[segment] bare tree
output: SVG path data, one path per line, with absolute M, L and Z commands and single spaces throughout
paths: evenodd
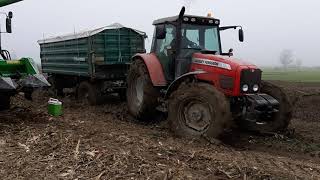
M 279 59 L 281 64 L 283 65 L 284 69 L 287 69 L 290 64 L 294 61 L 293 56 L 293 51 L 288 49 L 283 50 L 280 54 L 280 59 Z
M 301 65 L 302 67 L 303 61 L 300 59 L 296 59 L 296 63 L 295 61 L 297 67 L 300 72 L 301 69 Z

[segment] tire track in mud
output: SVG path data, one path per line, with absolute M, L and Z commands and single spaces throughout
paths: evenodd
M 212 160 L 220 161 L 226 163 L 234 163 L 239 165 L 243 168 L 250 168 L 258 170 L 267 173 L 274 173 L 281 174 L 295 178 L 320 179 L 320 165 L 314 162 L 310 162 L 292 159 L 288 157 L 279 157 L 271 155 L 266 153 L 262 153 L 251 151 L 242 152 L 233 150 L 234 149 L 227 148 L 226 151 L 215 153 L 214 154 L 202 155 Z
M 269 174 L 273 176 L 279 174 L 284 176 L 282 177 L 290 177 L 290 179 L 300 178 L 303 179 L 320 179 L 320 163 L 318 164 L 315 162 L 309 161 L 305 161 L 298 159 L 293 159 L 286 156 L 274 155 L 267 152 L 262 152 L 251 150 L 240 151 L 236 150 L 232 147 L 225 146 L 218 148 L 218 152 L 212 152 L 212 148 L 205 148 L 201 145 L 195 148 L 193 144 L 190 148 L 191 149 L 196 148 L 199 152 L 203 152 L 197 155 L 199 159 L 207 159 L 211 162 L 217 161 L 224 165 L 224 167 L 228 167 L 230 164 L 233 165 L 233 168 L 238 169 L 238 165 L 242 170 L 248 168 L 252 170 L 258 171 L 262 173 Z M 159 133 L 167 130 L 165 130 L 156 128 L 155 130 L 151 130 L 147 128 L 143 128 L 146 134 L 152 133 L 150 131 L 155 131 Z M 185 154 L 185 151 L 176 150 L 182 154 Z M 188 147 L 188 144 L 181 143 Z M 123 125 L 127 125 L 125 122 Z M 131 131 L 129 127 L 128 131 Z M 171 145 L 174 147 L 177 145 Z M 165 153 L 166 149 L 163 150 Z M 213 147 L 214 149 L 218 147 Z M 179 153 L 175 155 L 178 156 Z M 148 139 L 152 141 L 154 140 Z
M 287 149 L 280 145 L 278 149 L 272 149 L 264 144 L 258 142 L 254 142 L 250 149 L 246 148 L 242 150 L 226 145 L 208 145 L 204 143 L 191 143 L 182 138 L 177 139 L 172 136 L 165 125 L 160 125 L 156 124 L 148 125 L 132 122 L 129 118 L 124 104 L 115 104 L 98 107 L 83 107 L 79 105 L 68 105 L 65 110 L 65 117 L 55 123 L 50 122 L 47 129 L 42 129 L 43 126 L 33 129 L 35 134 L 50 134 L 54 132 L 64 137 L 69 139 L 68 134 L 72 134 L 70 142 L 78 142 L 78 137 L 82 137 L 82 143 L 86 142 L 89 146 L 101 149 L 101 152 L 114 153 L 114 157 L 123 157 L 123 154 L 116 152 L 119 149 L 140 149 L 133 151 L 131 155 L 132 159 L 126 159 L 126 163 L 147 165 L 146 172 L 154 172 L 159 171 L 158 163 L 167 167 L 160 166 L 161 169 L 171 168 L 178 173 L 188 173 L 192 174 L 196 177 L 203 177 L 220 171 L 231 172 L 231 176 L 239 178 L 246 173 L 250 179 L 320 179 L 320 163 L 310 157 L 305 158 L 309 160 L 301 160 L 302 151 L 294 152 L 294 155 L 289 152 L 283 152 Z M 318 138 L 317 131 L 313 132 L 314 128 L 310 130 L 310 122 L 317 123 L 314 119 L 306 121 L 304 110 L 317 116 L 317 107 L 310 109 L 311 100 L 307 99 L 308 101 L 302 102 L 298 110 L 302 112 L 297 118 L 302 120 L 309 126 L 294 125 L 298 130 L 303 131 L 311 136 Z M 13 121 L 19 129 L 24 128 L 27 126 L 33 127 L 41 121 L 44 125 L 49 121 L 41 120 L 33 120 L 33 115 L 28 118 L 24 117 L 24 110 L 15 110 L 19 111 L 12 116 L 8 113 L 11 125 Z M 86 177 L 90 177 L 96 175 L 98 167 L 94 164 L 81 170 L 81 174 Z M 6 135 L 6 139 L 16 139 L 22 142 L 26 140 L 21 134 L 15 134 L 14 129 L 7 129 L 12 135 Z M 73 151 L 76 144 L 71 146 L 67 145 L 62 149 L 56 153 L 63 157 L 69 155 L 69 150 Z M 101 162 L 110 162 L 109 155 L 99 157 Z M 56 160 L 57 165 L 63 166 L 67 161 L 61 159 Z M 27 171 L 20 172 L 21 175 L 26 172 L 31 172 L 35 169 L 29 166 Z M 13 147 L 9 147 L 8 151 L 15 152 L 20 152 Z M 48 139 L 51 144 L 58 143 L 59 138 L 56 138 L 57 142 Z M 47 147 L 47 141 L 44 141 L 41 149 Z M 10 165 L 3 166 L 5 170 L 11 169 Z M 106 141 L 110 146 L 104 150 Z M 264 148 L 268 148 L 262 152 L 258 150 Z M 82 147 L 83 153 L 87 147 Z M 272 144 L 278 143 L 273 140 Z M 4 125 L 9 125 L 9 123 L 4 123 Z M 92 138 L 95 142 L 90 142 Z M 244 147 L 248 143 L 246 140 Z M 257 151 L 253 146 L 257 146 Z M 70 162 L 75 162 L 72 158 Z M 62 172 L 53 172 L 57 174 Z

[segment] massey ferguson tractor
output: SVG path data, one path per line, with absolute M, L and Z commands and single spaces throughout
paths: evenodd
M 156 111 L 158 106 L 165 104 L 168 111 L 168 120 L 174 133 L 181 136 L 201 137 L 199 136 L 217 137 L 227 128 L 234 123 L 246 130 L 262 132 L 276 132 L 286 129 L 292 117 L 291 103 L 282 89 L 271 83 L 261 80 L 262 72 L 256 65 L 232 58 L 232 49 L 227 53 L 222 52 L 220 32 L 229 29 L 239 29 L 239 40 L 243 42 L 244 34 L 241 26 L 232 26 L 220 27 L 220 20 L 210 16 L 204 17 L 186 15 L 184 6 L 179 15 L 154 21 L 155 29 L 152 46 L 151 53 L 135 55 L 128 74 L 128 84 L 127 97 L 129 112 L 138 119 L 145 120 L 152 118 Z
M 0 111 L 5 110 L 10 108 L 10 100 L 12 96 L 22 91 L 27 99 L 31 99 L 32 91 L 36 88 L 45 87 L 50 85 L 42 74 L 40 74 L 33 60 L 29 58 L 24 58 L 13 60 L 10 55 L 9 51 L 2 48 L 1 43 L 1 33 L 12 33 L 11 22 L 13 16 L 12 12 L 7 13 L 0 13 L 6 15 L 6 32 L 0 32 Z M 12 4 L 23 0 L 0 0 L 0 7 Z

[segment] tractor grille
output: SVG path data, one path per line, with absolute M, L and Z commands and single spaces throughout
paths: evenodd
M 253 86 L 256 84 L 260 86 L 261 82 L 262 71 L 259 69 L 244 69 L 243 71 L 242 69 L 241 75 L 240 86 L 241 92 L 246 93 L 257 93 L 253 91 Z M 246 83 L 249 87 L 249 91 L 245 92 L 242 91 L 242 88 Z
M 231 77 L 223 75 L 221 75 L 220 78 L 220 84 L 221 88 L 229 90 L 232 90 L 234 87 L 234 79 Z

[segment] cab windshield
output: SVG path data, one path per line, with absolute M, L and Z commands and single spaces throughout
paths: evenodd
M 182 28 L 181 47 L 183 49 L 195 49 L 207 51 L 213 51 L 219 54 L 221 53 L 220 44 L 218 30 L 217 26 L 202 25 L 192 24 L 182 24 Z

